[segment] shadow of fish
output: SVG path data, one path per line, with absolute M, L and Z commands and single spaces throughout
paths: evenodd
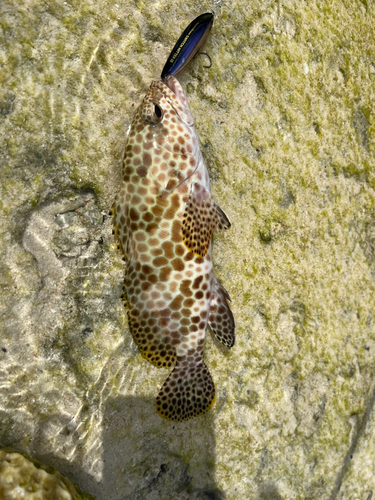
M 143 357 L 158 367 L 174 367 L 157 396 L 156 404 L 159 415 L 170 420 L 180 421 L 204 414 L 214 403 L 215 387 L 203 358 L 204 341 L 208 324 L 218 340 L 229 349 L 235 344 L 235 321 L 228 304 L 229 296 L 221 283 L 214 275 L 211 254 L 211 236 L 213 231 L 230 228 L 230 223 L 226 215 L 211 197 L 209 176 L 199 147 L 199 142 L 187 101 L 179 83 L 173 75 L 163 81 L 153 82 L 149 90 L 135 114 L 129 132 L 123 164 L 123 181 L 114 205 L 115 221 L 115 232 L 127 261 L 125 287 L 130 331 Z

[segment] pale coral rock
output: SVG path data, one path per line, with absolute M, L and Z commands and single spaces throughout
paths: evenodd
M 82 498 L 68 479 L 62 476 L 58 471 L 49 472 L 42 467 L 37 467 L 29 460 L 19 453 L 0 450 L 0 498 L 3 500 L 81 500 Z

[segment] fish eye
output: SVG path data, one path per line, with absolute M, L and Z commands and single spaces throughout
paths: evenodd
M 154 110 L 155 114 L 158 119 L 162 118 L 163 113 L 162 110 L 159 105 L 155 103 L 154 106 Z

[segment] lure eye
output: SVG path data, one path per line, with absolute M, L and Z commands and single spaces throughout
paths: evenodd
M 156 117 L 160 120 L 162 118 L 163 114 L 162 110 L 158 104 L 154 104 L 154 112 Z

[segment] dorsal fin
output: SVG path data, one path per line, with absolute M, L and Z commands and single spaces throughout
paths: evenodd
M 229 295 L 220 281 L 215 276 L 213 286 L 211 303 L 208 321 L 210 327 L 214 333 L 215 337 L 226 347 L 229 348 L 233 347 L 235 340 L 235 322 L 233 314 L 229 306 L 228 301 L 230 301 Z
M 168 327 L 170 322 L 164 313 L 168 312 L 168 308 L 162 311 L 154 304 L 153 293 L 154 287 L 153 283 L 157 282 L 157 276 L 153 274 L 147 274 L 147 278 L 145 278 L 146 266 L 143 267 L 136 263 L 128 263 L 125 280 L 126 302 L 128 309 L 128 322 L 130 331 L 134 340 L 137 345 L 142 356 L 157 367 L 168 367 L 174 364 L 176 357 L 175 348 L 172 343 L 171 333 Z M 140 293 L 135 292 L 134 281 L 142 282 L 142 289 Z

